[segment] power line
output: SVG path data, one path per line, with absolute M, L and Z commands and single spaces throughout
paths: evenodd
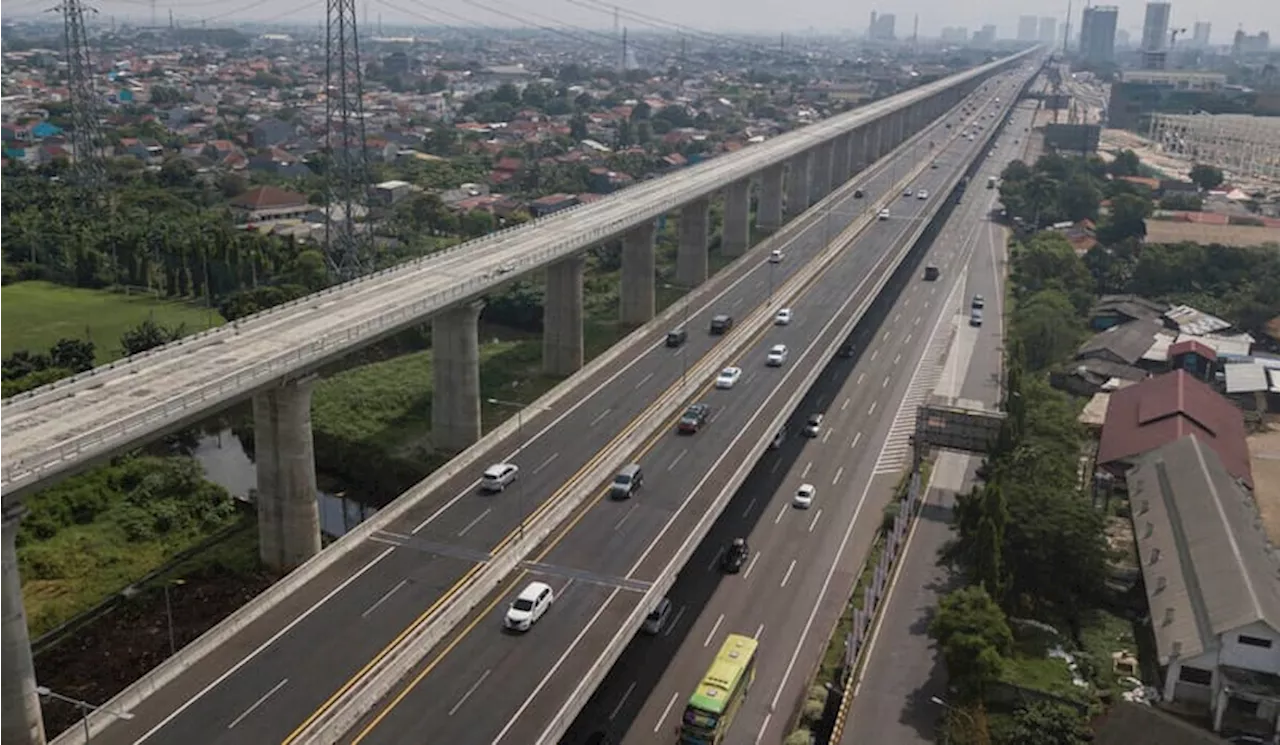
M 62 13 L 64 22 L 64 40 L 70 102 L 71 138 L 74 160 L 74 178 L 77 188 L 84 189 L 87 200 L 80 200 L 82 205 L 96 204 L 103 191 L 105 172 L 102 149 L 105 141 L 98 112 L 98 102 L 93 79 L 93 70 L 84 22 L 85 6 L 78 0 L 64 0 L 63 4 L 52 10 Z
M 367 255 L 369 233 L 355 222 L 366 210 L 369 175 L 363 101 L 363 83 L 360 62 L 355 0 L 327 0 L 325 99 L 326 148 L 331 161 L 326 173 L 327 187 L 325 191 L 325 253 L 333 271 L 343 281 L 359 276 L 362 262 Z

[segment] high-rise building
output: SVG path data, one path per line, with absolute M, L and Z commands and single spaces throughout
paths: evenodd
M 1145 51 L 1158 51 L 1163 50 L 1167 47 L 1171 10 L 1171 4 L 1167 2 L 1149 2 L 1146 6 L 1141 49 Z
M 1036 40 L 1037 36 L 1038 21 L 1035 16 L 1020 16 L 1017 23 L 1016 40 L 1024 42 L 1031 42 Z
M 974 44 L 982 46 L 989 46 L 994 44 L 996 40 L 997 29 L 995 25 L 987 24 L 982 27 L 981 30 L 974 32 L 973 37 Z
M 1080 32 L 1080 53 L 1082 58 L 1089 63 L 1098 64 L 1113 62 L 1118 15 L 1118 8 L 1114 6 L 1093 6 L 1084 8 Z
M 1269 48 L 1269 32 L 1261 31 L 1255 35 L 1246 34 L 1242 29 L 1236 32 L 1233 38 L 1232 52 L 1234 56 L 1267 54 Z
M 945 43 L 957 43 L 962 44 L 969 42 L 969 35 L 967 29 L 963 27 L 944 27 L 941 31 L 940 38 Z
M 1058 44 L 1059 40 L 1057 37 L 1056 18 L 1052 17 L 1042 17 L 1039 19 L 1038 32 L 1038 41 L 1043 44 L 1054 46 Z
M 1205 49 L 1210 46 L 1211 26 L 1211 22 L 1195 22 L 1193 29 L 1192 46 L 1197 49 Z
M 868 38 L 872 40 L 883 41 L 891 41 L 895 39 L 895 26 L 896 18 L 894 14 L 887 13 L 876 15 L 873 11 L 871 25 L 869 29 Z

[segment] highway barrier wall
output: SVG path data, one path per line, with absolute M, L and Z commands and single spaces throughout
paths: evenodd
M 536 745 L 550 745 L 563 736 L 601 681 L 629 643 L 650 610 L 668 591 L 683 567 L 768 446 L 769 437 L 761 437 L 754 444 L 708 510 L 700 518 L 694 529 L 607 646 L 597 662 L 587 672 L 570 697 L 538 739 Z M 881 272 L 870 292 L 865 295 L 854 312 L 822 351 L 818 363 L 802 366 L 806 371 L 803 378 L 763 432 L 776 432 L 784 425 L 845 340 L 912 252 L 932 221 L 923 221 L 892 257 L 889 270 Z M 971 167 L 952 176 L 946 188 L 934 196 L 936 206 L 948 200 Z M 889 194 L 894 197 L 929 165 L 927 161 L 910 173 Z M 767 409 L 767 403 L 748 422 L 726 451 L 732 451 L 738 440 L 752 430 L 756 420 Z M 828 327 L 842 315 L 837 312 L 814 340 L 801 359 L 826 336 Z M 915 144 L 910 140 L 894 154 Z M 983 155 L 981 148 L 973 157 L 979 161 Z M 842 237 L 841 247 L 853 237 Z M 802 365 L 795 365 L 790 370 L 800 369 Z

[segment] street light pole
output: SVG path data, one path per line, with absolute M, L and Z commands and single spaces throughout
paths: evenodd
M 86 744 L 91 740 L 91 733 L 89 717 L 94 710 L 104 711 L 120 719 L 131 720 L 134 716 L 133 712 L 112 709 L 104 706 L 96 706 L 86 701 L 57 693 L 44 686 L 36 686 L 35 691 L 39 696 L 53 699 L 76 706 L 80 712 Z
M 665 283 L 664 288 L 680 291 L 684 293 L 681 299 L 682 309 L 682 316 L 681 329 L 688 333 L 689 313 L 689 309 L 692 302 L 692 288 L 690 288 L 670 283 Z M 679 354 L 682 366 L 681 379 L 681 389 L 687 387 L 687 378 L 688 366 L 687 353 L 688 345 L 682 343 Z
M 948 711 L 957 713 L 965 717 L 968 721 L 970 727 L 976 733 L 977 727 L 976 721 L 972 715 L 966 711 L 951 705 L 944 700 L 937 696 L 932 696 L 930 699 L 931 702 L 942 707 Z M 948 727 L 947 734 L 947 741 L 950 742 L 950 731 Z
M 486 398 L 488 404 L 514 409 L 516 418 L 518 444 L 514 453 L 520 453 L 525 445 L 523 434 L 523 411 L 527 408 L 532 408 L 542 411 L 548 411 L 548 407 L 540 407 L 533 404 L 526 404 L 494 398 Z M 520 517 L 517 529 L 518 540 L 524 541 L 528 512 L 526 508 L 526 490 L 523 478 L 517 478 L 517 507 L 520 513 Z

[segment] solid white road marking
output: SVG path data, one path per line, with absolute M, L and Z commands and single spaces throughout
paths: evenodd
M 796 560 L 792 559 L 782 579 L 780 586 L 781 587 L 785 588 L 792 574 L 796 565 Z
M 594 427 L 607 416 L 611 413 L 612 409 L 611 408 L 607 408 L 591 420 L 590 425 Z
M 558 456 L 559 452 L 557 451 L 544 460 L 541 464 L 534 469 L 532 473 L 535 475 L 552 463 Z
M 488 508 L 471 521 L 457 533 L 457 537 L 463 537 L 474 527 L 487 516 L 492 512 L 492 508 Z
M 679 696 L 679 692 L 674 692 L 667 704 L 664 708 L 662 713 L 655 724 L 652 732 L 656 733 L 660 731 L 663 722 L 670 712 L 676 701 Z
M 232 729 L 262 705 L 266 700 L 280 689 L 288 682 L 288 678 L 285 678 L 264 694 L 238 716 L 228 725 L 227 729 Z
M 761 552 L 757 551 L 753 556 L 745 571 L 743 575 L 744 579 L 748 578 L 755 566 L 760 557 Z
M 366 618 L 395 593 L 406 585 L 408 580 L 404 579 L 390 589 L 361 614 L 361 618 Z
M 449 710 L 447 715 L 452 716 L 456 713 L 487 678 L 492 673 L 492 668 L 486 670 L 479 678 Z
M 833 478 L 832 483 L 834 485 L 838 484 L 841 477 L 843 473 L 843 466 L 838 468 L 838 469 Z
M 634 690 L 637 684 L 634 680 L 627 689 L 611 713 L 608 718 L 611 722 L 614 720 L 629 697 Z
M 724 619 L 724 615 L 722 612 L 718 617 L 712 628 L 708 634 L 704 642 L 704 648 L 709 646 L 716 634 L 720 626 Z

